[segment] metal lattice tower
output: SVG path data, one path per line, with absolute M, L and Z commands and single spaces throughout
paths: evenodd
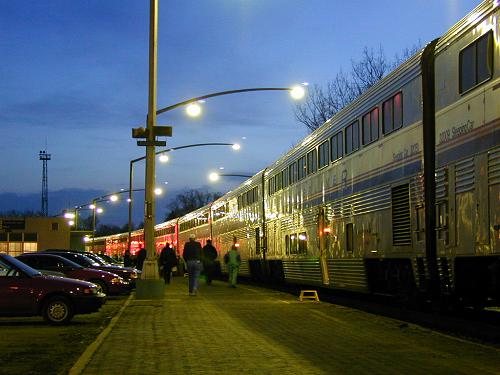
M 39 159 L 42 160 L 43 164 L 42 181 L 42 191 L 41 206 L 41 210 L 42 216 L 48 216 L 48 183 L 47 168 L 47 164 L 48 160 L 51 160 L 51 155 L 46 153 L 46 151 L 40 151 L 39 155 Z

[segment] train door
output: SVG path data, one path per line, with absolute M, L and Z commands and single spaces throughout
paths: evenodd
M 327 259 L 328 255 L 329 239 L 329 227 L 326 221 L 325 209 L 323 207 L 319 209 L 318 218 L 318 227 L 319 249 L 319 257 L 323 284 L 328 285 L 329 283 L 328 264 Z
M 250 255 L 254 256 L 258 256 L 260 254 L 261 250 L 261 242 L 260 227 L 256 227 L 258 228 L 255 228 L 255 253 Z

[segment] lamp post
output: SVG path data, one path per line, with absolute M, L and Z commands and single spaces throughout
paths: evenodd
M 129 166 L 129 179 L 128 216 L 128 231 L 127 246 L 130 251 L 131 249 L 131 238 L 132 226 L 133 198 L 132 194 L 134 190 L 133 187 L 133 166 L 136 162 L 147 159 L 144 156 L 131 160 Z M 232 149 L 236 150 L 240 150 L 240 144 L 234 143 L 210 142 L 212 143 L 202 143 L 179 146 L 166 149 L 155 152 L 155 155 L 164 155 L 169 152 L 183 149 L 188 148 L 210 146 L 231 146 Z

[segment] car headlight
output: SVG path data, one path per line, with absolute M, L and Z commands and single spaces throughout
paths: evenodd
M 133 279 L 137 279 L 138 277 L 138 276 L 137 272 L 134 271 L 130 273 L 130 278 Z

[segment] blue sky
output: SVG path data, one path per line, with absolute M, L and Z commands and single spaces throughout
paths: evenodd
M 52 158 L 49 164 L 49 192 L 75 188 L 111 192 L 128 187 L 128 162 L 144 154 L 131 137 L 131 128 L 144 125 L 147 106 L 149 0 L 26 0 L 20 1 L 0 0 L 0 126 L 2 130 L 0 193 L 30 194 L 41 192 L 41 165 L 37 153 L 46 147 Z M 480 2 L 471 0 L 363 1 L 307 0 L 159 0 L 158 108 L 212 92 L 251 87 L 284 87 L 306 81 L 312 84 L 325 84 L 341 69 L 348 70 L 352 59 L 358 59 L 365 46 L 376 49 L 381 45 L 389 58 L 418 42 L 424 44 L 440 35 Z M 166 140 L 169 147 L 206 142 L 239 142 L 243 147 L 236 156 L 230 148 L 210 147 L 173 152 L 169 165 L 157 164 L 157 182 L 172 193 L 181 189 L 207 186 L 207 171 L 222 166 L 227 173 L 253 173 L 267 166 L 308 133 L 304 126 L 295 121 L 292 102 L 284 92 L 262 92 L 227 96 L 206 100 L 204 116 L 195 120 L 186 118 L 180 109 L 158 116 L 158 123 L 173 126 L 174 136 Z M 239 179 L 226 179 L 211 189 L 224 192 L 239 183 Z M 135 187 L 144 187 L 143 164 L 137 162 Z

